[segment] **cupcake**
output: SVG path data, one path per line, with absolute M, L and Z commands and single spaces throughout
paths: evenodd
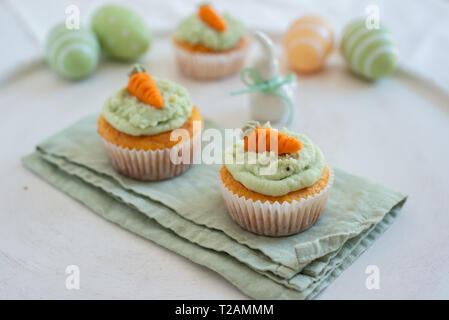
M 245 36 L 245 29 L 243 24 L 226 13 L 222 15 L 218 13 L 208 4 L 199 5 L 198 11 L 181 22 L 177 29 L 173 40 L 176 53 L 176 57 L 181 71 L 190 77 L 201 79 L 210 79 L 223 77 L 235 73 L 240 70 L 243 66 L 248 47 L 248 40 Z
M 108 156 L 114 168 L 120 173 L 132 178 L 140 180 L 160 180 L 170 178 L 181 174 L 187 170 L 193 162 L 196 151 L 199 150 L 202 122 L 202 118 L 198 108 L 191 103 L 188 91 L 183 87 L 169 80 L 150 76 L 141 65 L 135 65 L 131 71 L 127 87 L 121 89 L 111 95 L 106 101 L 98 121 L 98 131 L 103 141 Z
M 305 230 L 313 225 L 319 218 L 325 207 L 333 180 L 333 172 L 327 164 L 321 151 L 305 135 L 292 132 L 285 129 L 278 131 L 270 127 L 269 123 L 262 126 L 256 122 L 250 122 L 243 129 L 243 139 L 237 142 L 225 150 L 224 164 L 219 171 L 218 178 L 220 187 L 227 209 L 234 220 L 243 228 L 254 233 L 267 236 L 283 236 L 295 234 Z

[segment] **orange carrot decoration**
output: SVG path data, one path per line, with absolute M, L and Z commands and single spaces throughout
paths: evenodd
M 143 65 L 135 64 L 129 74 L 130 77 L 128 83 L 127 89 L 130 94 L 136 97 L 141 101 L 154 107 L 159 109 L 163 108 L 164 104 L 164 100 L 160 91 L 155 82 L 151 77 L 146 71 Z
M 223 32 L 227 30 L 227 25 L 225 20 L 208 4 L 204 4 L 199 7 L 198 14 L 199 18 L 204 22 L 214 29 L 219 30 L 217 31 Z
M 244 147 L 245 151 L 259 152 L 272 151 L 279 154 L 295 153 L 303 147 L 302 143 L 297 139 L 286 134 L 277 131 L 273 129 L 260 126 L 258 126 L 244 138 Z M 271 135 L 277 135 L 277 151 L 275 146 L 270 146 L 271 139 L 275 139 L 275 136 L 271 137 Z M 262 146 L 259 147 L 259 140 L 265 140 L 265 146 L 261 143 Z

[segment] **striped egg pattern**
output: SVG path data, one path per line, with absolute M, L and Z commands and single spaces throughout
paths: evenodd
M 284 45 L 290 66 L 296 71 L 302 73 L 310 73 L 315 72 L 323 68 L 326 59 L 332 49 L 334 41 L 334 36 L 333 31 L 329 23 L 323 18 L 318 16 L 308 15 L 300 18 L 291 24 L 284 38 Z
M 100 55 L 100 47 L 96 37 L 92 31 L 83 28 L 77 29 L 68 29 L 63 22 L 52 28 L 49 33 L 46 40 L 45 52 L 47 61 L 50 66 L 56 73 L 65 78 L 74 80 L 84 78 L 93 72 L 97 67 Z
M 382 27 L 369 29 L 366 25 L 364 20 L 360 19 L 349 23 L 345 28 L 342 35 L 341 48 L 342 53 L 348 65 L 353 72 L 358 75 L 371 80 L 375 80 L 392 74 L 396 70 L 398 59 L 398 50 L 392 38 L 391 33 Z

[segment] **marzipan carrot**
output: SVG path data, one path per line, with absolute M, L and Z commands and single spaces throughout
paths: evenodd
M 151 77 L 146 71 L 142 65 L 135 64 L 129 74 L 130 77 L 128 83 L 127 89 L 129 93 L 137 98 L 141 101 L 154 107 L 159 109 L 163 108 L 164 104 L 164 100 L 160 91 L 155 82 Z
M 208 4 L 204 4 L 199 7 L 198 14 L 199 18 L 204 22 L 214 29 L 219 30 L 217 31 L 223 32 L 227 29 L 227 25 L 225 20 Z
M 296 153 L 298 151 L 303 147 L 302 143 L 297 139 L 286 134 L 280 132 L 276 130 L 269 128 L 258 126 L 255 130 L 248 134 L 244 139 L 244 145 L 245 151 L 261 152 L 270 151 L 280 154 Z M 271 140 L 276 138 L 277 134 L 277 149 L 275 145 L 271 145 Z M 262 139 L 261 146 L 259 146 L 259 143 Z M 265 146 L 263 142 L 263 141 L 265 141 Z

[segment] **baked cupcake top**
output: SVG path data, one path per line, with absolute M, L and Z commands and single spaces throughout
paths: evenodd
M 245 27 L 241 22 L 235 19 L 227 13 L 220 15 L 208 4 L 203 4 L 199 6 L 198 12 L 188 17 L 179 24 L 176 33 L 176 37 L 179 41 L 187 43 L 191 45 L 203 45 L 208 48 L 216 51 L 227 50 L 237 45 L 245 32 Z
M 325 159 L 320 149 L 305 135 L 292 132 L 286 129 L 275 131 L 268 123 L 262 126 L 258 122 L 251 121 L 243 129 L 244 138 L 225 150 L 225 166 L 235 180 L 239 181 L 248 189 L 269 196 L 280 196 L 311 186 L 320 179 L 325 165 Z M 273 133 L 277 140 L 277 150 L 270 148 L 270 138 Z M 266 140 L 266 146 L 264 150 L 259 150 L 257 146 L 260 139 Z
M 180 127 L 186 122 L 190 115 L 193 107 L 188 91 L 183 87 L 169 80 L 150 76 L 141 65 L 135 65 L 131 71 L 128 86 L 119 90 L 106 99 L 102 112 L 104 117 L 109 124 L 119 131 L 134 136 L 153 135 L 172 130 Z

